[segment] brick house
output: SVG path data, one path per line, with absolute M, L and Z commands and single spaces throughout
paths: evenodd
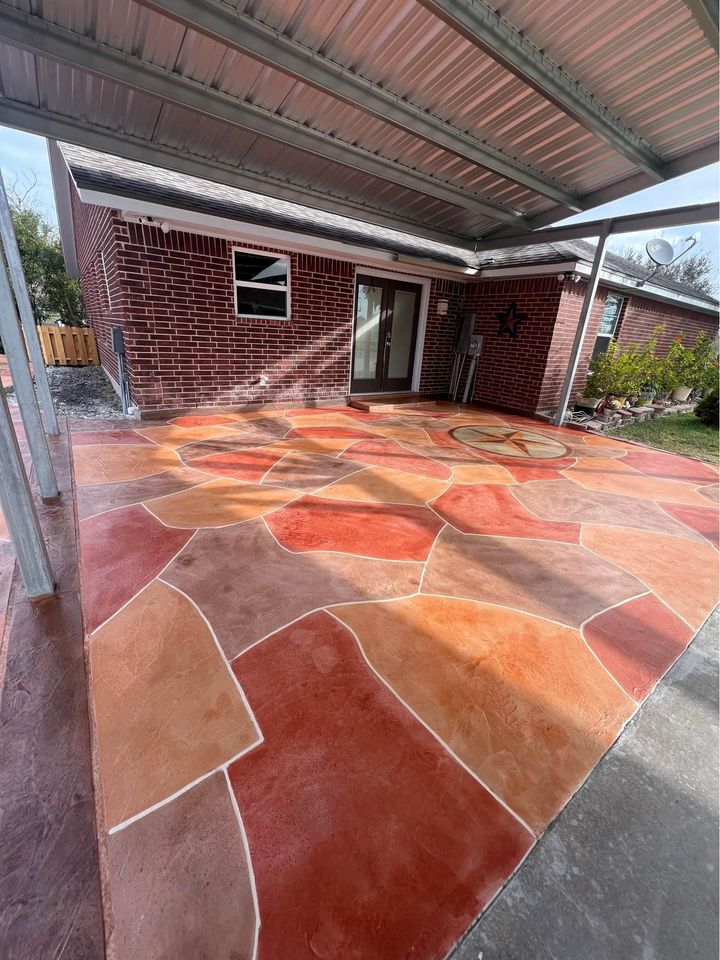
M 460 314 L 470 312 L 483 342 L 473 401 L 532 414 L 552 410 L 558 402 L 594 248 L 583 241 L 561 242 L 480 254 L 461 248 L 84 149 L 65 145 L 53 157 L 53 179 L 64 252 L 69 271 L 80 279 L 103 366 L 117 387 L 118 365 L 110 329 L 122 327 L 130 398 L 143 416 L 207 407 L 345 402 L 349 395 L 417 391 L 429 396 L 447 397 L 452 367 L 455 324 Z M 655 277 L 640 288 L 643 272 L 622 257 L 607 255 L 574 390 L 581 391 L 591 353 L 606 348 L 612 336 L 625 343 L 646 341 L 656 325 L 662 324 L 661 348 L 681 333 L 691 340 L 702 329 L 715 336 L 718 326 L 718 301 L 671 281 Z M 499 318 L 512 309 L 520 319 L 513 336 L 499 333 Z

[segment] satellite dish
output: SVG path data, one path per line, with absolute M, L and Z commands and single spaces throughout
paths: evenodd
M 665 266 L 671 263 L 674 257 L 674 251 L 672 246 L 668 241 L 661 238 L 655 238 L 648 241 L 646 245 L 646 251 L 651 260 L 659 266 Z

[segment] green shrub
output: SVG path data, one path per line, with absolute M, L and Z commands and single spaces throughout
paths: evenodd
M 707 397 L 700 401 L 695 410 L 695 415 L 706 425 L 715 427 L 719 427 L 719 393 L 716 386 Z

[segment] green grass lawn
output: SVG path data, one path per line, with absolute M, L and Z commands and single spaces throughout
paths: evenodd
M 719 463 L 719 428 L 706 426 L 692 413 L 666 416 L 660 419 L 649 420 L 611 431 L 609 436 L 632 439 L 649 446 L 673 453 L 689 456 L 713 463 Z

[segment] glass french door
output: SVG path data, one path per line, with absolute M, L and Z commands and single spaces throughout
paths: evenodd
M 356 287 L 351 393 L 398 392 L 411 390 L 422 287 L 414 283 L 386 278 L 358 275 Z

